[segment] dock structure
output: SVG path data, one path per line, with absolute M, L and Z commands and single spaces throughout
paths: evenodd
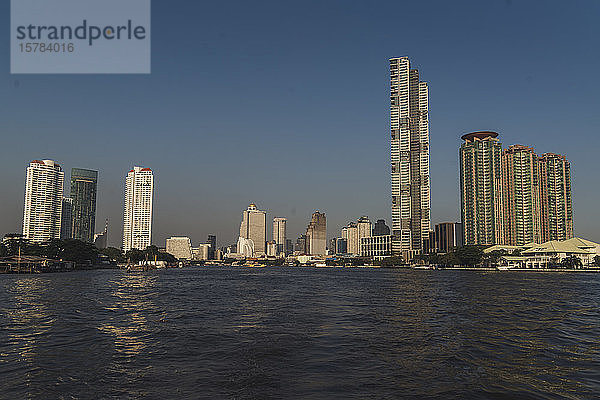
M 25 273 L 29 274 L 47 272 L 55 272 L 68 270 L 73 268 L 72 263 L 38 256 L 26 256 L 16 256 L 0 258 L 0 273 Z

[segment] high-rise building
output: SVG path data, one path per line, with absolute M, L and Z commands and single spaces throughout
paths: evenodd
M 411 69 L 408 57 L 390 59 L 390 79 L 391 153 L 392 222 L 393 252 L 408 257 L 421 252 L 424 240 L 427 236 L 430 229 L 430 192 L 429 147 L 428 98 L 428 84 L 419 80 L 419 73 L 417 69 Z
M 64 240 L 65 239 L 72 239 L 72 225 L 73 221 L 72 208 L 73 203 L 71 197 L 63 197 L 62 201 L 61 224 L 61 231 L 60 238 Z
M 64 173 L 60 165 L 54 161 L 50 160 L 33 160 L 27 168 L 24 204 L 23 233 L 24 237 L 34 242 L 44 242 L 53 239 L 59 239 L 61 231 L 61 221 L 64 178 Z
M 171 237 L 166 240 L 166 252 L 172 255 L 176 258 L 180 260 L 192 260 L 192 248 L 191 241 L 189 237 Z
M 502 195 L 501 162 L 502 146 L 498 138 L 498 133 L 489 131 L 481 131 L 462 135 L 463 142 L 460 149 L 461 212 L 464 234 L 464 245 L 490 245 L 502 243 L 503 238 L 502 225 L 503 219 L 502 214 Z
M 126 179 L 125 192 L 124 218 L 123 239 L 123 250 L 128 251 L 132 249 L 144 250 L 151 245 L 152 237 L 152 223 L 153 201 L 154 177 L 151 169 L 136 166 L 128 172 Z
M 461 223 L 450 222 L 446 222 L 435 225 L 435 231 L 433 247 L 437 252 L 448 253 L 463 246 L 463 232 Z
M 255 257 L 266 256 L 266 212 L 258 210 L 256 204 L 250 204 L 248 208 L 243 211 L 243 216 L 240 228 L 240 238 L 251 240 L 253 244 L 253 252 Z M 243 252 L 238 249 L 238 253 L 243 253 Z
M 208 235 L 206 243 L 210 245 L 208 259 L 211 260 L 215 259 L 216 255 L 216 236 L 214 235 Z
M 302 234 L 303 235 L 300 235 L 296 241 L 295 248 L 295 252 L 300 255 L 308 253 L 307 252 L 307 245 L 306 241 L 307 241 L 306 235 Z
M 273 219 L 273 239 L 277 246 L 277 255 L 279 255 L 286 252 L 285 245 L 286 247 L 286 239 L 287 231 L 286 233 L 287 218 L 277 217 Z
M 286 239 L 286 247 L 285 251 L 286 257 L 294 252 L 294 248 L 293 241 L 290 239 Z
M 348 253 L 347 246 L 347 239 L 343 238 L 336 238 L 335 241 L 335 254 L 346 254 Z
M 371 237 L 372 235 L 372 224 L 368 217 L 367 216 L 363 216 L 358 219 L 357 224 L 358 232 L 358 236 L 359 244 L 362 238 Z
M 360 254 L 360 244 L 358 232 L 358 225 L 354 222 L 350 222 L 347 226 L 342 228 L 341 237 L 346 240 L 346 253 L 356 255 Z
M 378 219 L 380 220 L 377 220 L 373 228 L 373 236 L 377 236 L 390 235 L 390 229 L 387 225 L 383 219 Z
M 326 249 L 327 241 L 326 236 L 327 232 L 326 223 L 326 217 L 325 213 L 320 213 L 319 211 L 315 211 L 312 215 L 311 220 L 307 228 L 306 235 L 306 242 L 307 246 L 306 253 L 310 255 L 318 255 L 322 256 L 326 255 Z
M 541 242 L 546 242 L 552 240 L 565 240 L 573 238 L 573 210 L 571 192 L 571 184 L 570 165 L 565 156 L 551 153 L 546 153 L 539 157 L 538 164 L 538 171 L 540 191 L 540 211 L 541 217 L 540 230 Z
M 504 237 L 502 244 L 520 246 L 534 242 L 540 243 L 540 231 L 539 182 L 537 170 L 537 157 L 533 148 L 520 145 L 513 145 L 503 151 L 501 160 L 502 172 L 503 229 Z
M 71 168 L 70 192 L 70 196 L 73 202 L 72 207 L 73 218 L 72 231 L 72 237 L 89 243 L 93 242 L 95 230 L 96 203 L 98 171 L 76 168 Z

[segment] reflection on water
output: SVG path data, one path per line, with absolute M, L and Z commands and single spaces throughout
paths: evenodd
M 540 274 L 287 268 L 252 270 L 240 268 L 202 268 L 126 274 L 120 271 L 98 271 L 32 276 L 0 276 L 0 397 L 11 398 L 317 398 L 523 398 L 591 398 L 600 390 L 600 276 L 584 274 Z
M 115 351 L 127 356 L 134 356 L 141 353 L 148 346 L 150 333 L 147 318 L 154 313 L 152 299 L 155 295 L 154 291 L 157 279 L 157 275 L 149 275 L 138 273 L 130 273 L 110 282 L 112 301 L 104 307 L 111 312 L 112 317 L 100 322 L 98 329 L 102 332 L 113 336 Z

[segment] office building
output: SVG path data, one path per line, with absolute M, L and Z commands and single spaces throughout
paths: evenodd
M 360 254 L 360 244 L 358 232 L 358 225 L 354 222 L 350 222 L 347 226 L 342 228 L 341 237 L 346 240 L 347 252 L 348 254 L 352 254 L 356 255 Z
M 266 256 L 266 212 L 258 210 L 256 204 L 250 204 L 248 208 L 243 211 L 242 220 L 240 228 L 240 238 L 252 241 L 253 255 L 255 257 Z M 249 244 L 245 241 L 239 242 L 243 248 L 247 248 Z M 243 253 L 239 247 L 238 249 L 238 253 Z
M 294 252 L 294 248 L 293 241 L 290 239 L 286 239 L 286 247 L 285 254 L 286 256 L 290 255 Z
M 545 242 L 553 240 L 567 240 L 573 238 L 574 233 L 573 218 L 573 210 L 571 192 L 571 182 L 570 165 L 565 156 L 551 153 L 546 153 L 539 157 L 538 162 L 538 171 L 540 191 L 540 213 L 541 217 L 540 228 L 540 242 Z
M 51 160 L 33 160 L 27 168 L 24 202 L 23 228 L 22 232 L 25 238 L 35 242 L 43 242 L 61 238 L 61 219 L 63 199 L 64 172 L 59 164 Z
M 461 214 L 465 245 L 492 245 L 502 243 L 503 237 L 502 225 L 503 220 L 501 164 L 502 146 L 498 138 L 498 133 L 489 131 L 480 131 L 462 135 L 463 142 L 460 148 L 460 178 L 461 200 Z
M 434 243 L 432 245 L 436 252 L 447 253 L 451 252 L 455 249 L 463 247 L 463 231 L 461 223 L 450 222 L 446 222 L 435 225 Z
M 192 260 L 192 248 L 191 241 L 189 237 L 171 237 L 166 240 L 166 252 L 172 255 L 179 260 Z
M 348 254 L 347 245 L 347 239 L 343 238 L 336 238 L 335 241 L 335 254 Z
M 392 235 L 379 235 L 375 236 L 365 237 L 361 238 L 361 248 L 360 255 L 363 257 L 371 257 L 374 259 L 379 259 L 392 256 Z
M 277 217 L 273 219 L 273 239 L 277 246 L 277 255 L 281 254 L 286 252 L 286 239 L 287 231 L 286 233 L 287 218 Z
M 358 233 L 358 237 L 359 243 L 362 238 L 364 238 L 372 236 L 372 224 L 368 217 L 367 216 L 363 216 L 358 219 L 357 224 Z
M 136 166 L 128 172 L 126 179 L 125 190 L 123 237 L 123 250 L 128 251 L 132 249 L 144 250 L 151 245 L 152 237 L 153 190 L 154 188 L 154 177 L 151 169 Z
M 306 231 L 306 253 L 310 255 L 317 255 L 322 256 L 326 255 L 326 249 L 327 241 L 326 237 L 327 233 L 326 222 L 326 214 L 315 211 L 312 215 L 311 220 Z
M 266 244 L 266 255 L 269 257 L 276 257 L 280 255 L 281 254 L 278 250 L 278 246 L 276 242 L 274 241 L 268 241 Z
M 196 248 L 192 248 L 192 260 L 197 261 L 204 261 L 209 260 L 210 248 L 210 244 L 206 243 L 202 243 Z
M 72 225 L 73 221 L 72 210 L 72 199 L 69 197 L 63 197 L 62 201 L 61 224 L 61 231 L 60 238 L 64 240 L 72 238 Z
M 72 168 L 71 172 L 70 187 L 70 196 L 72 200 L 72 213 L 73 217 L 72 230 L 72 238 L 91 243 L 93 242 L 95 230 L 96 204 L 98 172 L 91 170 L 76 168 Z
M 422 251 L 423 241 L 427 236 L 430 229 L 429 129 L 428 110 L 428 84 L 419 80 L 419 70 L 411 68 L 408 57 L 390 59 L 390 82 L 391 156 L 392 222 L 393 252 L 409 258 Z
M 387 225 L 383 219 L 378 219 L 380 220 L 377 220 L 373 228 L 373 236 L 391 235 L 390 234 L 390 229 Z
M 296 241 L 295 249 L 295 253 L 300 255 L 304 254 L 308 254 L 307 253 L 306 234 L 301 234 Z
M 210 245 L 208 257 L 209 260 L 212 260 L 216 258 L 216 248 L 217 250 L 216 243 L 216 236 L 214 235 L 208 235 L 206 243 Z

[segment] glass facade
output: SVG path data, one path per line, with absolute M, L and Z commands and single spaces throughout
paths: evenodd
M 71 177 L 70 196 L 72 200 L 72 238 L 91 243 L 94 241 L 96 205 L 98 171 L 74 168 L 71 171 Z

